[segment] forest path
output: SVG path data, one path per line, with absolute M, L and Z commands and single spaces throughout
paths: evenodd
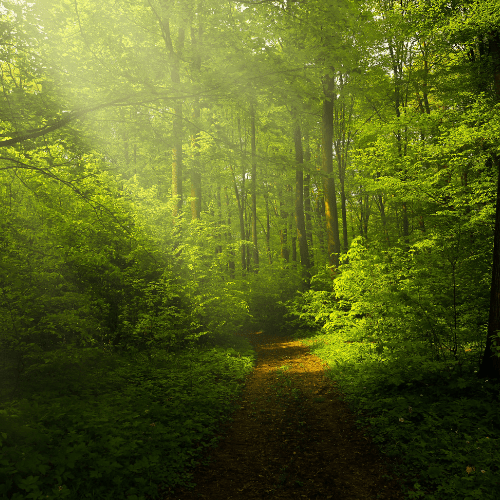
M 210 463 L 195 470 L 194 480 L 196 487 L 192 490 L 183 490 L 167 496 L 165 500 L 205 499 L 209 500 L 286 499 L 326 499 L 339 500 L 384 499 L 402 499 L 403 495 L 395 480 L 388 478 L 382 456 L 364 435 L 356 428 L 353 415 L 339 398 L 339 393 L 332 382 L 326 378 L 321 360 L 310 353 L 308 347 L 291 338 L 270 336 L 259 332 L 247 335 L 258 354 L 256 366 L 248 378 L 239 402 L 240 407 L 235 413 L 226 434 L 212 453 Z

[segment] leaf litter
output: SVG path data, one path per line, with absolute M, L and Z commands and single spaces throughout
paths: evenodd
M 258 354 L 255 368 L 247 379 L 233 417 L 221 436 L 218 446 L 194 469 L 194 488 L 180 488 L 164 496 L 164 500 L 176 500 L 311 499 L 359 500 L 372 499 L 404 499 L 398 479 L 391 474 L 388 460 L 355 424 L 355 417 L 342 399 L 340 390 L 324 373 L 325 364 L 302 343 L 289 337 L 278 337 L 261 332 L 246 335 Z

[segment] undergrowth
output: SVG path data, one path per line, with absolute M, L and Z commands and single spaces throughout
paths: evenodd
M 108 499 L 125 498 L 129 500 L 156 498 L 160 487 L 164 490 L 179 485 L 191 485 L 190 469 L 197 464 L 204 449 L 215 444 L 217 429 L 229 413 L 246 375 L 253 366 L 254 352 L 243 338 L 233 338 L 223 346 L 196 347 L 173 353 L 157 349 L 146 353 L 136 352 L 127 354 L 107 353 L 97 349 L 57 350 L 57 357 L 47 358 L 32 366 L 18 390 L 18 397 L 0 405 L 0 498 L 12 500 L 33 499 Z
M 371 343 L 351 342 L 341 330 L 327 334 L 319 334 L 300 339 L 311 347 L 312 352 L 328 363 L 327 375 L 339 384 L 344 397 L 358 416 L 358 424 L 366 429 L 383 452 L 395 460 L 397 473 L 406 479 L 405 487 L 407 498 L 444 499 L 500 499 L 500 425 L 497 418 L 500 413 L 499 384 L 492 381 L 481 381 L 475 375 L 472 362 L 463 366 L 453 363 L 433 361 L 421 353 L 396 357 L 390 357 L 376 351 Z

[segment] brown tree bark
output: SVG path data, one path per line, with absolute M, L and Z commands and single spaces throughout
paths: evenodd
M 227 214 L 227 222 L 228 230 L 226 234 L 227 241 L 231 243 L 231 215 L 229 197 L 227 190 L 227 186 L 224 186 L 224 190 L 226 206 Z M 229 257 L 228 265 L 229 275 L 231 279 L 234 279 L 235 275 L 234 251 L 230 248 L 229 253 L 230 259 Z
M 293 110 L 294 120 L 294 136 L 295 158 L 295 167 L 296 171 L 295 182 L 295 218 L 297 233 L 297 237 L 301 264 L 307 269 L 310 267 L 310 263 L 306 233 L 303 193 L 304 193 L 303 170 L 303 162 L 304 164 L 301 128 L 297 113 Z
M 305 214 L 306 236 L 308 244 L 309 250 L 311 250 L 313 245 L 313 240 L 312 219 L 311 215 L 312 211 L 311 202 L 311 176 L 308 172 L 304 177 L 304 210 Z M 305 143 L 304 158 L 305 162 L 309 165 L 311 158 L 311 154 L 309 140 L 309 135 L 306 128 L 305 135 Z M 312 260 L 310 255 L 311 264 L 312 266 Z
M 348 238 L 347 215 L 345 187 L 345 176 L 347 165 L 347 157 L 349 148 L 351 144 L 351 133 L 352 119 L 354 104 L 354 99 L 351 95 L 347 104 L 348 97 L 342 95 L 340 99 L 334 99 L 334 140 L 335 154 L 337 161 L 340 185 L 341 205 L 342 231 L 343 239 L 342 248 L 342 252 L 346 253 L 348 249 Z M 340 84 L 343 88 L 346 78 L 341 73 L 339 76 Z
M 333 271 L 339 264 L 340 242 L 336 193 L 335 182 L 333 175 L 333 113 L 334 77 L 327 74 L 324 78 L 324 94 L 322 114 L 322 168 L 324 175 L 325 215 L 326 219 L 327 239 L 327 247 L 329 264 Z
M 200 219 L 202 202 L 202 180 L 200 166 L 199 150 L 200 148 L 199 141 L 200 135 L 198 131 L 192 135 L 193 163 L 190 174 L 191 186 L 191 215 L 193 220 Z M 201 114 L 200 108 L 198 100 L 196 100 L 194 105 L 193 114 L 193 119 L 195 123 L 199 121 Z
M 251 212 L 252 216 L 251 226 L 252 230 L 253 254 L 254 267 L 253 268 L 254 272 L 258 273 L 259 261 L 258 241 L 257 234 L 257 195 L 256 191 L 257 171 L 256 144 L 255 112 L 255 108 L 253 104 L 250 109 L 251 123 L 251 188 L 252 210 Z
M 242 243 L 246 240 L 245 228 L 244 213 L 244 208 L 242 205 L 242 201 L 238 189 L 234 172 L 232 167 L 230 167 L 233 175 L 233 183 L 235 195 L 237 202 L 238 209 L 240 230 L 241 246 L 241 263 L 243 275 L 246 272 L 247 268 L 246 249 L 246 245 Z
M 278 196 L 280 201 L 280 217 L 282 222 L 282 226 L 280 230 L 281 257 L 287 262 L 289 262 L 290 256 L 290 252 L 288 246 L 288 232 L 287 228 L 288 220 L 288 214 L 285 209 L 284 197 L 283 191 L 280 187 Z
M 174 216 L 179 215 L 182 210 L 182 206 L 183 188 L 182 184 L 183 168 L 183 152 L 182 148 L 183 136 L 183 105 L 181 100 L 177 100 L 174 105 L 174 115 L 172 129 L 173 141 L 174 143 L 172 155 L 172 197 L 174 200 L 174 206 L 173 210 Z M 177 47 L 174 49 L 170 34 L 169 20 L 165 19 L 162 24 L 165 41 L 171 62 L 171 79 L 174 87 L 179 86 L 181 82 L 180 73 L 180 67 L 185 38 L 185 30 L 181 26 L 178 30 Z
M 222 210 L 221 193 L 221 189 L 220 185 L 217 185 L 216 193 L 217 211 L 218 223 L 220 228 L 221 228 L 223 223 L 222 218 Z M 217 238 L 219 242 L 215 247 L 215 254 L 222 253 L 223 249 L 222 244 L 222 239 L 223 237 L 222 232 L 219 232 Z
M 266 225 L 265 230 L 266 242 L 266 246 L 268 257 L 269 264 L 272 264 L 272 258 L 270 242 L 270 230 L 271 226 L 270 221 L 269 195 L 267 182 L 264 193 L 265 206 L 266 212 Z
M 483 356 L 478 375 L 480 377 L 500 378 L 500 344 L 498 335 L 500 331 L 500 160 L 496 154 L 494 160 L 498 174 L 496 204 L 493 255 L 492 276 L 490 294 L 490 302 L 488 328 L 485 350 Z
M 193 220 L 199 219 L 201 215 L 202 197 L 202 181 L 200 161 L 200 143 L 199 145 L 200 135 L 199 128 L 193 131 L 192 137 L 193 163 L 190 174 L 191 188 L 191 215 Z M 203 30 L 201 21 L 197 29 L 191 27 L 191 38 L 193 47 L 196 54 L 192 66 L 196 76 L 201 68 L 201 58 L 200 54 Z M 201 110 L 199 98 L 195 98 L 193 109 L 193 122 L 198 126 L 201 116 Z
M 478 376 L 483 377 L 500 378 L 500 340 L 499 336 L 500 328 L 500 158 L 498 154 L 494 152 L 493 160 L 498 175 L 497 188 L 493 254 L 492 277 L 490 295 L 490 306 L 489 313 L 488 330 L 485 349 L 479 371 Z M 489 44 L 489 50 L 491 59 L 493 63 L 493 79 L 497 102 L 500 102 L 500 32 L 496 32 L 490 37 Z

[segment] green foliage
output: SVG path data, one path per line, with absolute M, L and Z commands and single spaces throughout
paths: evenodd
M 247 327 L 259 330 L 263 330 L 277 334 L 281 333 L 289 327 L 283 322 L 287 311 L 284 303 L 298 291 L 303 288 L 303 283 L 299 274 L 292 269 L 288 268 L 271 268 L 263 268 L 259 273 L 252 276 L 248 276 L 248 284 L 247 293 L 249 308 L 252 317 Z
M 215 436 L 220 423 L 226 418 L 243 380 L 253 365 L 253 350 L 242 339 L 238 341 L 238 350 L 231 348 L 192 349 L 174 354 L 164 350 L 152 349 L 147 356 L 139 353 L 119 355 L 93 348 L 61 351 L 30 369 L 23 379 L 20 390 L 22 397 L 5 404 L 0 412 L 1 441 L 0 478 L 0 496 L 13 499 L 30 498 L 158 498 L 159 489 L 192 484 L 189 469 L 197 464 L 204 450 L 216 442 Z
M 337 330 L 304 340 L 318 356 L 328 363 L 328 376 L 338 384 L 346 401 L 358 415 L 358 422 L 385 454 L 395 459 L 395 471 L 405 481 L 407 498 L 475 498 L 496 499 L 500 493 L 499 472 L 498 463 L 500 459 L 500 430 L 496 417 L 500 409 L 499 399 L 500 385 L 477 379 L 473 369 L 478 362 L 470 348 L 459 354 L 462 363 L 433 359 L 425 349 L 418 355 L 412 350 L 405 355 L 394 355 L 388 349 L 380 350 L 370 342 L 353 341 L 346 331 Z

